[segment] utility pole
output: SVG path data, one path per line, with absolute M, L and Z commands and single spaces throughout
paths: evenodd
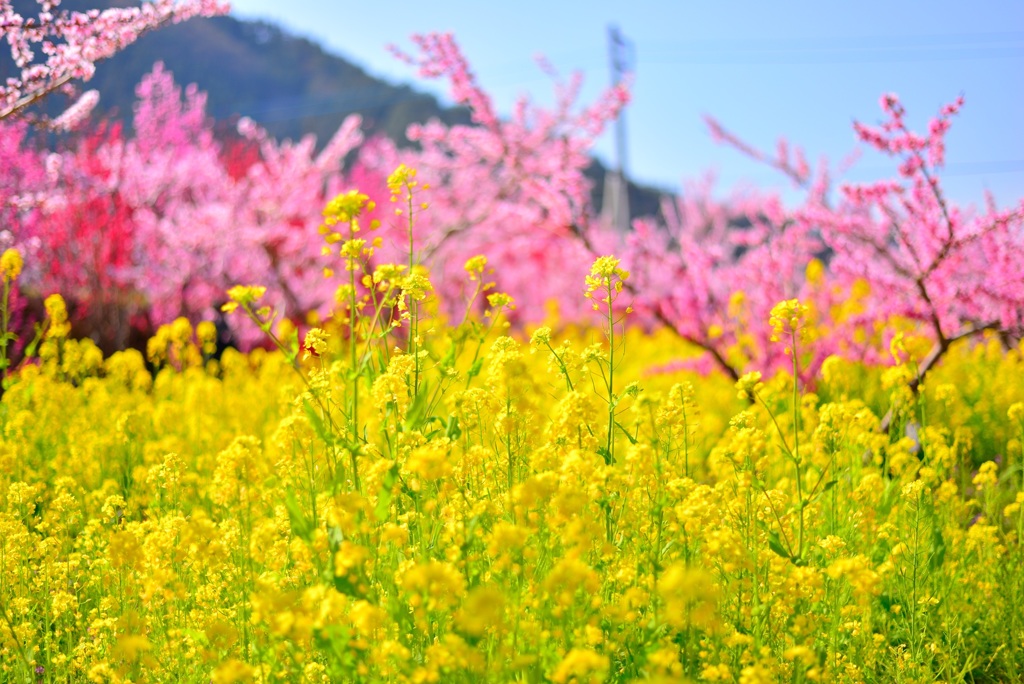
M 627 232 L 630 227 L 630 215 L 628 195 L 627 164 L 627 147 L 624 108 L 617 115 L 614 126 L 615 142 L 615 158 L 613 166 L 606 175 L 603 212 L 605 219 L 621 232 Z M 633 44 L 626 39 L 615 25 L 610 25 L 608 31 L 611 80 L 613 86 L 618 86 L 626 74 L 632 72 Z

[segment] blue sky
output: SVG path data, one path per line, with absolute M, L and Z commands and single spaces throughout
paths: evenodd
M 550 102 L 551 83 L 536 65 L 535 56 L 543 53 L 563 74 L 580 69 L 586 77 L 585 102 L 609 82 L 608 27 L 614 23 L 634 45 L 636 70 L 632 102 L 627 111 L 628 170 L 635 179 L 673 189 L 713 168 L 723 191 L 741 184 L 788 189 L 779 175 L 712 141 L 701 118 L 706 112 L 758 147 L 773 149 L 780 135 L 803 147 L 812 163 L 824 155 L 836 164 L 856 147 L 851 121 L 877 122 L 882 117 L 877 103 L 882 92 L 895 92 L 902 98 L 912 125 L 921 129 L 943 104 L 964 93 L 967 103 L 948 137 L 946 187 L 955 202 L 981 203 L 987 188 L 1004 207 L 1024 196 L 1024 2 L 933 0 L 927 3 L 868 0 L 853 2 L 634 2 L 588 1 L 489 3 L 465 0 L 429 3 L 332 0 L 233 0 L 236 17 L 269 19 L 360 64 L 371 74 L 444 96 L 443 85 L 418 81 L 410 68 L 390 56 L 387 44 L 409 47 L 408 36 L 416 32 L 452 31 L 481 81 L 503 112 L 524 92 L 540 103 Z M 845 179 L 860 182 L 894 174 L 894 166 L 878 154 L 865 153 Z M 607 133 L 594 152 L 610 161 L 614 144 Z

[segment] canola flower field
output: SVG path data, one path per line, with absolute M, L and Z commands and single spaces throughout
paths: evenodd
M 801 341 L 814 332 L 805 305 L 780 301 L 771 318 L 778 344 L 788 346 L 796 372 L 765 379 L 753 372 L 739 379 L 651 370 L 690 352 L 667 332 L 630 329 L 622 286 L 630 276 L 615 257 L 600 257 L 580 289 L 607 322 L 587 329 L 550 324 L 517 334 L 503 323 L 512 298 L 490 290 L 483 256 L 465 264 L 470 295 L 463 320 L 448 323 L 435 310 L 428 273 L 414 263 L 369 267 L 374 244 L 356 236 L 365 197 L 349 192 L 328 205 L 323 236 L 344 264 L 335 318 L 303 334 L 260 304 L 262 286 L 232 288 L 228 311 L 261 327 L 273 349 L 214 356 L 215 325 L 181 320 L 160 329 L 144 356 L 130 349 L 105 358 L 90 341 L 72 339 L 62 298 L 51 296 L 31 363 L 7 370 L 0 422 L 0 680 L 14 682 L 741 682 L 845 682 L 1020 681 L 1024 673 L 1024 510 L 1024 366 L 1020 348 L 1007 350 L 997 338 L 955 345 L 919 388 L 912 384 L 923 351 L 911 333 L 893 340 L 895 366 L 872 368 L 832 357 L 812 383 L 800 381 Z M 0 265 L 7 286 L 19 275 L 21 258 L 9 252 Z

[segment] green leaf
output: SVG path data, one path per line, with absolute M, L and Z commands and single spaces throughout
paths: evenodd
M 289 358 L 297 359 L 299 354 L 300 348 L 297 329 L 294 329 L 286 340 Z
M 303 405 L 304 411 L 318 437 L 326 444 L 330 445 L 334 443 L 334 435 L 327 427 L 317 408 L 307 399 L 303 399 Z
M 423 427 L 436 424 L 437 427 L 424 434 L 424 435 L 429 442 L 434 439 L 443 432 L 444 426 L 440 418 L 436 416 L 430 416 L 423 421 Z
M 204 630 L 190 629 L 179 629 L 178 633 L 184 636 L 187 636 L 196 642 L 205 646 L 209 646 L 209 638 Z
M 332 554 L 336 553 L 340 548 L 341 545 L 344 540 L 344 535 L 340 527 L 336 525 L 328 526 L 328 540 L 329 548 Z
M 783 545 L 780 537 L 778 533 L 774 531 L 769 531 L 768 533 L 769 547 L 772 551 L 781 557 L 791 560 L 793 560 L 792 556 L 789 552 Z
M 34 325 L 35 333 L 34 339 L 26 346 L 24 356 L 26 359 L 36 357 L 39 344 L 42 342 L 44 331 L 44 324 L 38 323 Z
M 457 416 L 449 416 L 446 424 L 445 433 L 448 438 L 453 441 L 457 440 L 461 437 L 462 433 Z
M 456 350 L 454 344 L 450 344 L 446 352 L 444 357 L 441 358 L 438 365 L 441 369 L 445 369 L 454 367 L 456 358 Z
M 613 422 L 617 428 L 618 427 L 627 438 L 632 445 L 636 445 L 638 442 L 628 431 L 622 424 L 617 421 Z
M 284 502 L 289 515 L 292 531 L 295 536 L 307 542 L 311 541 L 313 531 L 314 527 L 312 523 L 306 516 L 299 503 L 293 491 L 288 491 Z
M 267 318 L 263 319 L 259 322 L 259 326 L 263 332 L 267 333 L 268 335 L 272 333 L 273 326 L 278 314 L 275 312 L 271 312 Z M 259 311 L 257 311 L 257 315 L 259 315 Z
M 377 502 L 374 511 L 375 518 L 381 523 L 389 517 L 390 509 L 390 505 L 393 498 L 392 489 L 398 478 L 398 467 L 395 463 L 384 475 L 381 486 L 378 492 Z
M 831 480 L 825 484 L 822 488 L 800 504 L 799 510 L 802 510 L 822 497 L 826 492 L 835 487 L 839 480 Z
M 361 597 L 356 585 L 351 582 L 347 577 L 343 577 L 335 576 L 333 581 L 335 588 L 338 592 L 352 597 L 359 598 Z
M 467 379 L 471 379 L 475 377 L 480 374 L 482 367 L 483 363 L 483 359 L 476 359 L 467 373 Z
M 932 531 L 932 536 L 929 563 L 931 569 L 936 570 L 940 568 L 944 562 L 946 551 L 946 545 L 942 534 L 941 529 L 938 525 L 934 525 Z
M 411 431 L 417 430 L 427 423 L 427 419 L 429 388 L 426 382 L 420 384 L 420 391 L 413 400 L 407 411 L 404 423 L 405 431 Z

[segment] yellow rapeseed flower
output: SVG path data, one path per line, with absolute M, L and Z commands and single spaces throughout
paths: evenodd
M 207 355 L 212 354 L 216 351 L 217 337 L 217 332 L 216 325 L 210 321 L 203 321 L 196 325 L 196 336 L 201 346 L 202 352 Z
M 981 465 L 978 472 L 971 481 L 977 487 L 979 491 L 988 488 L 996 486 L 998 482 L 998 466 L 995 462 L 990 460 Z
M 450 563 L 433 560 L 422 563 L 414 563 L 403 572 L 397 573 L 396 581 L 410 596 L 410 602 L 415 608 L 423 604 L 429 610 L 443 610 L 459 604 L 465 591 L 465 579 L 456 567 Z
M 780 340 L 780 336 L 796 333 L 804 328 L 809 309 L 797 299 L 781 301 L 771 309 L 769 322 L 772 328 L 771 341 L 776 342 Z
M 305 337 L 304 344 L 305 352 L 303 356 L 304 360 L 309 358 L 313 355 L 320 357 L 327 351 L 327 341 L 329 334 L 321 328 L 311 328 L 307 333 Z
M 375 206 L 368 196 L 355 190 L 351 190 L 337 195 L 327 203 L 323 211 L 325 225 L 330 226 L 340 223 L 351 223 L 367 211 L 371 211 Z
M 416 169 L 406 166 L 403 162 L 387 177 L 387 185 L 392 195 L 399 194 L 403 187 L 415 184 Z
M 503 620 L 505 604 L 505 596 L 499 588 L 493 585 L 482 585 L 469 592 L 461 608 L 455 616 L 455 624 L 462 633 L 472 637 L 481 637 L 488 633 L 492 633 L 501 626 Z
M 236 285 L 229 289 L 227 293 L 230 300 L 222 306 L 222 311 L 226 313 L 230 313 L 236 310 L 240 305 L 244 308 L 249 307 L 260 299 L 266 293 L 266 287 L 254 285 Z
M 464 269 L 467 273 L 467 277 L 472 281 L 476 281 L 481 278 L 487 264 L 487 258 L 483 255 L 477 255 L 467 260 L 464 265 Z
M 692 627 L 708 630 L 713 628 L 717 623 L 717 604 L 718 590 L 711 575 L 702 569 L 688 567 L 681 563 L 675 563 L 666 569 L 659 579 L 658 591 L 665 605 L 665 619 L 673 627 L 680 630 Z
M 735 384 L 737 391 L 737 397 L 742 400 L 748 400 L 753 401 L 757 392 L 761 390 L 764 386 L 761 381 L 762 377 L 761 373 L 757 371 L 753 371 L 742 376 Z
M 211 678 L 212 684 L 238 684 L 253 681 L 256 671 L 252 666 L 237 659 L 230 659 L 220 664 L 214 671 Z
M 0 257 L 0 274 L 5 282 L 11 282 L 17 279 L 23 268 L 24 264 L 24 260 L 20 252 L 14 248 L 6 249 Z
M 66 306 L 64 299 L 60 294 L 54 294 L 47 297 L 44 302 L 44 306 L 49 322 L 46 334 L 46 338 L 65 338 L 70 334 L 71 329 Z
M 610 667 L 610 661 L 608 657 L 590 649 L 580 648 L 572 648 L 551 674 L 551 680 L 559 684 L 575 683 L 580 684 L 596 684 L 605 681 Z
M 592 299 L 595 292 L 599 291 L 605 295 L 594 302 L 594 310 L 598 308 L 597 301 L 610 305 L 615 296 L 623 290 L 625 282 L 629 277 L 629 272 L 619 267 L 620 260 L 612 256 L 600 256 L 594 262 L 590 272 L 585 278 L 586 289 L 584 296 Z
M 531 336 L 530 345 L 533 346 L 545 346 L 550 344 L 552 332 L 551 328 L 547 326 L 542 326 L 535 331 Z

